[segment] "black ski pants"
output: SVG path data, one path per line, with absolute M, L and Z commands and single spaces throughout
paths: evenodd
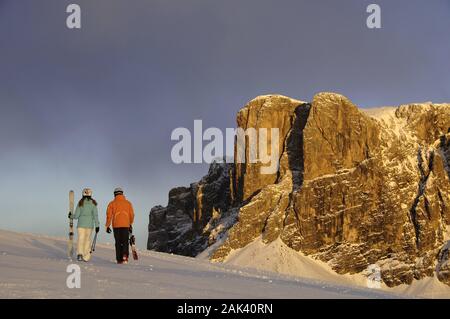
M 115 228 L 113 229 L 114 233 L 115 243 L 116 256 L 116 260 L 119 262 L 123 261 L 123 257 L 126 256 L 127 259 L 129 255 L 129 228 Z

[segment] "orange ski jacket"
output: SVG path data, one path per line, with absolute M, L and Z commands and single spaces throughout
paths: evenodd
M 114 200 L 110 202 L 108 206 L 106 215 L 107 215 L 106 223 L 105 227 L 110 227 L 111 223 L 113 228 L 120 228 L 124 227 L 129 228 L 133 224 L 134 220 L 134 212 L 132 204 L 126 199 L 124 195 L 117 195 Z

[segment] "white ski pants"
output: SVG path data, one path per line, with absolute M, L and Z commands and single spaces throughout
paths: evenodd
M 84 260 L 87 261 L 89 260 L 91 256 L 90 252 L 91 244 L 91 239 L 92 229 L 90 228 L 77 228 L 78 232 L 77 253 L 77 255 L 82 255 Z

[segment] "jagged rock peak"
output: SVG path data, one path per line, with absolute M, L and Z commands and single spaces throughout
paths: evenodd
M 289 103 L 298 104 L 306 103 L 304 102 L 296 99 L 280 94 L 268 94 L 264 95 L 260 95 L 250 100 L 244 108 L 249 105 L 252 104 L 257 103 L 261 103 L 275 101 L 285 100 L 291 102 Z M 267 106 L 275 106 L 275 104 L 273 103 L 268 103 Z
M 443 282 L 450 284 L 449 247 L 450 231 L 450 104 L 419 103 L 375 109 L 360 109 L 344 96 L 336 93 L 323 92 L 316 95 L 310 103 L 279 95 L 264 95 L 253 99 L 237 113 L 237 128 L 279 128 L 279 165 L 275 174 L 261 174 L 261 163 L 232 163 L 222 169 L 215 165 L 205 178 L 187 188 L 178 188 L 170 192 L 169 206 L 153 208 L 150 214 L 149 235 L 149 249 L 174 252 L 193 256 L 216 242 L 210 258 L 214 261 L 225 261 L 232 250 L 242 248 L 260 236 L 267 244 L 279 238 L 290 248 L 326 262 L 338 273 L 355 273 L 364 271 L 374 263 L 380 268 L 383 281 L 390 287 L 434 274 Z

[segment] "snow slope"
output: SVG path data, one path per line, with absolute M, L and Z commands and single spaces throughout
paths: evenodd
M 0 230 L 0 298 L 389 298 L 398 296 L 381 291 L 356 287 L 350 284 L 341 284 L 337 282 L 287 276 L 266 271 L 221 264 L 212 264 L 206 260 L 145 251 L 140 251 L 140 260 L 126 265 L 118 265 L 114 263 L 114 252 L 111 245 L 99 245 L 90 263 L 78 263 L 81 267 L 81 289 L 69 289 L 66 285 L 67 276 L 66 267 L 72 263 L 66 256 L 66 240 L 62 238 L 55 238 L 37 235 L 17 233 Z M 319 267 L 314 275 L 304 273 L 306 278 L 325 274 L 323 269 Z M 305 265 L 308 269 L 314 268 L 315 264 L 308 261 Z
M 313 259 L 291 249 L 279 239 L 274 241 L 269 244 L 264 244 L 260 237 L 245 247 L 231 252 L 225 261 L 226 265 L 237 265 L 248 268 L 254 268 L 286 275 L 292 277 L 296 276 L 312 280 L 319 281 L 346 286 L 361 287 L 367 287 L 367 278 L 362 274 L 349 275 L 351 274 L 340 275 L 333 271 L 327 263 Z M 450 298 L 450 287 L 442 283 L 435 277 L 429 277 L 418 281 L 416 280 L 410 285 L 400 285 L 391 289 L 382 283 L 380 291 L 398 294 L 404 297 L 445 298 Z M 207 252 L 200 257 L 207 258 Z

